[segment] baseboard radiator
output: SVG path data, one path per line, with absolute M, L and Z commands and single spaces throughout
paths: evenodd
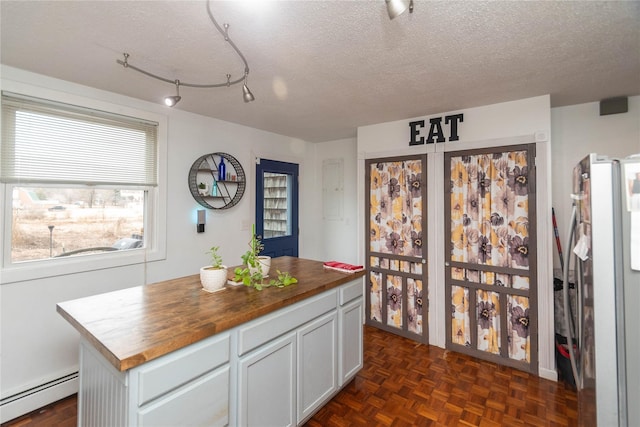
M 43 407 L 49 404 L 78 392 L 79 376 L 77 371 L 46 383 L 12 395 L 0 400 L 0 424 L 9 421 Z

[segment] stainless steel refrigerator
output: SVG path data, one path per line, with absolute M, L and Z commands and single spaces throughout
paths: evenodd
M 618 160 L 590 153 L 573 169 L 573 211 L 566 246 L 571 252 L 564 266 L 566 328 L 573 333 L 575 351 L 570 352 L 578 396 L 578 425 L 607 427 L 618 426 L 640 427 L 640 195 L 640 155 Z M 570 307 L 567 287 L 569 270 L 574 270 L 577 283 L 576 307 Z

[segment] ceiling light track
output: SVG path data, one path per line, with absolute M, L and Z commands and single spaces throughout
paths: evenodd
M 231 81 L 231 74 L 226 74 L 226 81 L 219 83 L 201 84 L 184 82 L 178 79 L 171 79 L 157 75 L 133 65 L 128 62 L 129 57 L 129 53 L 123 53 L 124 60 L 116 60 L 116 62 L 125 68 L 129 68 L 147 76 L 176 86 L 176 96 L 167 96 L 164 100 L 165 104 L 171 107 L 175 106 L 181 99 L 179 92 L 180 86 L 199 88 L 209 88 L 228 87 L 243 82 L 243 98 L 245 102 L 250 102 L 256 99 L 247 86 L 247 81 L 249 73 L 249 67 L 246 58 L 235 44 L 230 38 L 228 34 L 229 25 L 225 23 L 224 28 L 220 26 L 213 16 L 210 7 L 210 0 L 206 0 L 207 12 L 211 21 L 223 37 L 225 41 L 229 43 L 244 63 L 244 72 L 243 76 Z

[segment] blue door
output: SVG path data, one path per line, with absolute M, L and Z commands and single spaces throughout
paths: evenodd
M 262 237 L 264 247 L 263 254 L 273 257 L 286 256 L 298 257 L 298 174 L 299 164 L 263 159 L 258 159 L 256 167 L 256 234 Z

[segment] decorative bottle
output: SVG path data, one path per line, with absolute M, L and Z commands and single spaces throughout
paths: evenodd
M 224 162 L 224 157 L 221 156 L 219 165 L 218 166 L 218 181 L 224 181 L 226 178 L 226 166 Z

